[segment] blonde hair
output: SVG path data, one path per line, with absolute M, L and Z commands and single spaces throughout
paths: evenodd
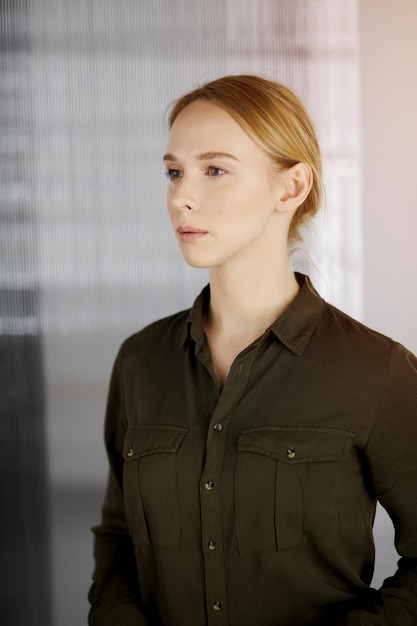
M 207 83 L 184 95 L 175 102 L 169 116 L 170 128 L 179 114 L 191 103 L 200 100 L 213 102 L 223 109 L 242 127 L 253 140 L 265 150 L 280 169 L 287 169 L 300 162 L 308 164 L 311 168 L 313 175 L 312 187 L 306 199 L 298 208 L 292 220 L 289 231 L 289 241 L 298 241 L 302 239 L 300 228 L 319 211 L 323 193 L 321 156 L 315 130 L 309 114 L 299 98 L 286 86 L 255 75 L 236 75 L 222 77 Z

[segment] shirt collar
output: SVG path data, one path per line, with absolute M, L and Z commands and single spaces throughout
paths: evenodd
M 198 344 L 203 342 L 204 338 L 203 316 L 208 307 L 210 300 L 210 285 L 208 284 L 203 289 L 195 301 L 189 313 L 184 330 L 181 336 L 180 347 L 182 347 L 187 341 L 192 340 Z
M 295 298 L 280 316 L 269 328 L 266 332 L 272 332 L 286 347 L 299 356 L 303 353 L 324 311 L 325 302 L 316 291 L 308 277 L 296 272 L 296 277 L 301 289 Z M 210 288 L 208 284 L 198 296 L 191 309 L 181 338 L 181 348 L 187 341 L 191 340 L 200 345 L 204 340 L 203 314 L 207 309 L 210 299 Z
M 270 329 L 284 345 L 299 356 L 303 353 L 313 333 L 319 322 L 324 310 L 325 303 L 314 288 L 309 278 L 296 272 L 296 278 L 300 285 L 300 290 L 295 298 L 277 320 L 271 325 Z

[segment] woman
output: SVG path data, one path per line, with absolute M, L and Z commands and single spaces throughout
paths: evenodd
M 226 626 L 359 626 L 409 626 L 417 624 L 417 359 L 400 345 L 356 322 L 320 299 L 306 276 L 294 275 L 290 262 L 290 245 L 301 236 L 301 229 L 318 210 L 321 197 L 321 165 L 318 144 L 309 116 L 295 95 L 285 87 L 256 76 L 229 76 L 211 82 L 179 99 L 171 112 L 171 129 L 165 163 L 169 180 L 168 209 L 185 260 L 193 266 L 210 268 L 210 282 L 189 310 L 156 322 L 126 341 L 119 352 L 111 379 L 105 431 L 110 470 L 102 523 L 95 531 L 96 570 L 90 594 L 92 626 Z M 401 557 L 397 571 L 378 591 L 370 589 L 374 558 L 372 527 L 377 499 L 387 509 L 396 527 L 396 547 Z

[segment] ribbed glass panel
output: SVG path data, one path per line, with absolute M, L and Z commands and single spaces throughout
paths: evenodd
M 37 274 L 39 256 L 38 241 L 38 217 L 34 195 L 34 119 L 30 81 L 31 65 L 29 55 L 30 40 L 26 1 L 1 3 L 0 92 L 0 527 L 0 623 L 9 626 L 28 624 L 35 626 L 47 626 L 51 623 L 50 596 L 48 486 L 47 472 L 45 413 L 45 383 L 43 373 L 43 344 L 40 307 L 40 286 Z
M 154 319 L 189 306 L 207 279 L 207 272 L 186 267 L 177 247 L 165 209 L 166 181 L 161 160 L 167 139 L 166 106 L 175 98 L 204 81 L 228 73 L 260 73 L 289 85 L 304 99 L 317 124 L 324 158 L 327 193 L 326 219 L 319 218 L 305 242 L 306 252 L 295 254 L 295 266 L 310 273 L 325 297 L 356 316 L 361 314 L 361 246 L 359 184 L 358 59 L 357 0 L 32 0 L 0 3 L 1 37 L 0 112 L 0 186 L 1 392 L 8 401 L 2 403 L 2 469 L 16 488 L 8 524 L 18 516 L 27 535 L 26 558 L 37 563 L 47 558 L 46 466 L 51 488 L 51 541 L 54 588 L 54 626 L 85 624 L 87 590 L 92 566 L 88 527 L 98 521 L 98 504 L 107 471 L 102 441 L 104 403 L 111 365 L 121 339 Z M 43 594 L 35 587 L 39 581 L 33 577 L 22 583 L 40 603 L 35 613 L 43 616 L 42 626 L 49 624 Z M 14 599 L 20 598 L 12 576 L 3 583 Z M 20 561 L 27 573 L 33 572 L 27 561 Z M 1 620 L 0 624 L 37 623 Z

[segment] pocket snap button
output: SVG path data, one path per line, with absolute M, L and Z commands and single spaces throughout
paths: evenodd
M 287 450 L 287 456 L 290 460 L 291 459 L 295 458 L 296 454 L 295 450 L 292 448 L 291 448 Z
M 134 454 L 134 448 L 131 448 L 127 453 L 127 455 L 128 457 L 132 457 Z

